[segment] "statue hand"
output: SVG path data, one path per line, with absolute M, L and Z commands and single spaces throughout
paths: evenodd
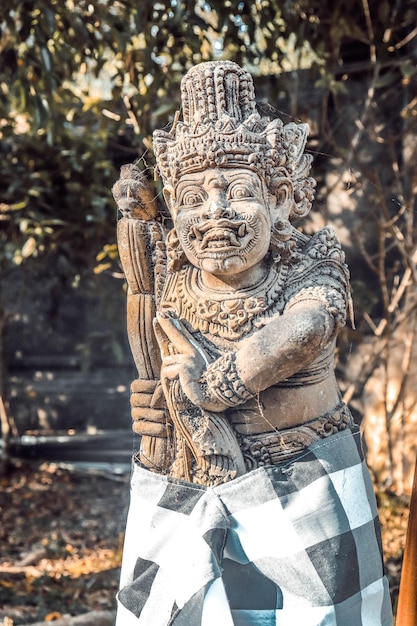
M 140 435 L 162 438 L 167 438 L 170 420 L 166 407 L 162 388 L 159 380 L 155 380 L 135 379 L 131 385 L 131 398 L 130 400 L 132 409 L 131 413 L 133 421 L 133 431 Z
M 179 379 L 182 390 L 192 403 L 206 410 L 217 412 L 223 411 L 227 406 L 219 401 L 207 398 L 205 378 L 205 374 L 210 361 L 208 355 L 180 321 L 172 317 L 157 316 L 154 322 L 154 329 L 161 351 L 162 359 L 161 378 L 164 385 L 170 380 Z
M 156 199 L 156 195 L 149 182 L 145 174 L 138 169 L 134 164 L 122 165 L 119 179 L 112 188 L 113 195 L 120 211 L 125 217 L 144 220 L 151 220 L 156 219 L 158 212 L 158 208 Z

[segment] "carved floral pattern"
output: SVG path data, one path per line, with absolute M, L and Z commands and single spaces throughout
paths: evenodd
M 234 295 L 209 290 L 202 285 L 198 270 L 190 266 L 183 269 L 173 277 L 165 292 L 162 305 L 166 308 L 173 308 L 178 316 L 188 321 L 194 329 L 213 336 L 231 340 L 236 340 L 258 328 L 264 325 L 271 316 L 282 311 L 284 304 L 282 297 L 282 290 L 288 270 L 288 266 L 283 265 L 280 267 L 272 266 L 267 276 L 261 285 L 246 291 L 241 290 Z

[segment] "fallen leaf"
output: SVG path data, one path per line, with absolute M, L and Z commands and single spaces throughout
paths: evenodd
M 55 611 L 55 612 L 48 613 L 45 617 L 44 621 L 46 622 L 50 622 L 55 621 L 59 619 L 63 616 L 61 613 Z

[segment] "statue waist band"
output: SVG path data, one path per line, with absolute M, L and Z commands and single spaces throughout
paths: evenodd
M 331 411 L 299 426 L 251 435 L 239 435 L 239 442 L 244 458 L 247 471 L 263 466 L 279 464 L 301 453 L 313 443 L 354 426 L 353 418 L 347 405 L 342 402 Z

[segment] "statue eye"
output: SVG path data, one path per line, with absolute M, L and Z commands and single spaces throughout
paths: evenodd
M 185 190 L 181 195 L 180 200 L 180 205 L 188 207 L 198 206 L 204 202 L 204 195 L 200 189 L 196 188 L 195 188 Z
M 249 198 L 253 198 L 255 195 L 253 187 L 250 185 L 242 183 L 236 183 L 229 188 L 228 196 L 230 200 L 240 200 Z

